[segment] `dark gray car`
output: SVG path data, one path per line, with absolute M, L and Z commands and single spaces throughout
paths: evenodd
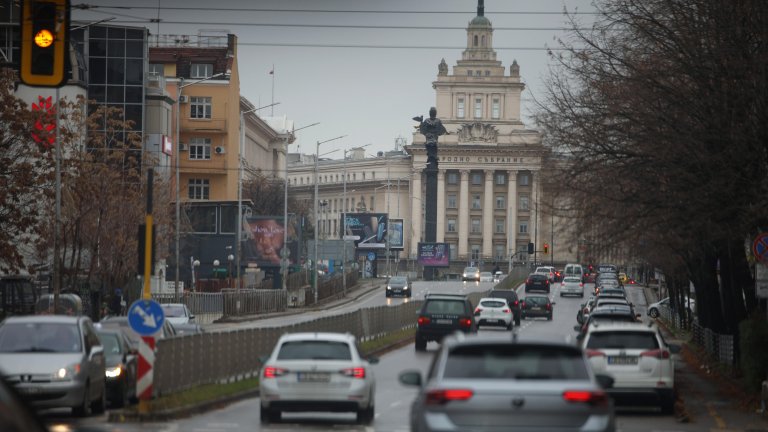
M 390 297 L 394 295 L 398 295 L 406 297 L 411 297 L 412 293 L 411 280 L 406 276 L 393 276 L 388 279 L 386 286 L 386 297 Z
M 410 429 L 417 432 L 443 430 L 484 431 L 526 431 L 535 430 L 582 431 L 615 431 L 615 419 L 613 403 L 598 381 L 608 388 L 612 380 L 607 376 L 595 377 L 581 349 L 565 342 L 551 342 L 457 334 L 446 339 L 434 358 L 427 377 L 423 377 L 419 371 L 405 371 L 398 376 L 402 384 L 420 387 L 410 411 Z

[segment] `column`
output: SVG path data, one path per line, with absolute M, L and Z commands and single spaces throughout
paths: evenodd
M 457 246 L 459 258 L 468 259 L 468 244 L 469 222 L 469 170 L 460 170 L 460 192 L 458 198 L 459 211 L 458 232 L 459 237 Z
M 445 170 L 440 169 L 437 178 L 437 206 L 438 212 L 437 223 L 436 242 L 444 242 L 445 228 L 446 219 L 445 218 Z
M 538 231 L 539 225 L 539 192 L 538 171 L 530 171 L 531 179 L 531 200 L 529 204 L 530 206 L 530 218 L 529 227 L 534 244 L 534 248 L 537 252 L 542 248 L 541 244 L 542 234 Z M 541 258 L 537 256 L 537 260 Z
M 422 207 L 421 188 L 421 171 L 414 169 L 412 173 L 411 200 L 411 223 L 410 221 L 411 230 L 409 250 L 409 258 L 417 259 L 418 244 L 421 238 Z
M 516 242 L 518 226 L 517 221 L 517 210 L 518 206 L 517 197 L 517 170 L 507 170 L 508 178 L 507 205 L 507 224 L 508 228 L 507 239 L 507 252 L 511 255 L 517 253 L 517 246 Z M 508 272 L 511 273 L 511 258 L 509 258 L 509 267 Z
M 494 170 L 486 170 L 485 173 L 484 196 L 483 211 L 483 232 L 482 255 L 482 259 L 486 260 L 493 257 L 493 252 L 492 248 L 493 242 L 494 224 L 493 213 L 494 215 L 493 194 L 493 184 Z

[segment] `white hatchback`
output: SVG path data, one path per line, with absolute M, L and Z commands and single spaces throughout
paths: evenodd
M 513 314 L 505 298 L 481 298 L 474 312 L 476 322 L 478 327 L 485 325 L 502 326 L 511 331 L 513 324 Z
M 580 297 L 584 297 L 584 285 L 582 282 L 580 277 L 572 276 L 566 276 L 561 283 L 560 292 L 560 297 L 567 295 L 576 295 Z
M 613 387 L 607 390 L 617 404 L 626 403 L 633 405 L 641 403 L 652 403 L 660 406 L 663 413 L 672 414 L 674 410 L 675 396 L 674 361 L 673 353 L 679 352 L 679 346 L 670 346 L 665 342 L 657 328 L 640 323 L 620 323 L 616 322 L 590 326 L 583 341 L 585 350 L 595 374 L 607 374 L 614 378 Z
M 359 423 L 370 424 L 374 417 L 375 380 L 371 366 L 379 361 L 375 358 L 363 359 L 356 348 L 355 337 L 348 333 L 294 333 L 281 336 L 269 358 L 264 361 L 261 369 L 259 386 L 261 407 L 260 417 L 262 424 L 280 420 L 282 411 L 301 412 L 355 412 Z

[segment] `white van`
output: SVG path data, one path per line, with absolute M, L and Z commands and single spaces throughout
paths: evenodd
M 583 269 L 580 264 L 575 264 L 571 263 L 566 265 L 564 271 L 564 277 L 577 277 L 583 280 L 584 274 Z

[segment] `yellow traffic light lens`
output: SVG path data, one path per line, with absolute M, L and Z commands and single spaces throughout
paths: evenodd
M 36 45 L 42 48 L 46 48 L 50 47 L 53 43 L 53 34 L 47 29 L 42 29 L 34 36 L 34 40 Z

